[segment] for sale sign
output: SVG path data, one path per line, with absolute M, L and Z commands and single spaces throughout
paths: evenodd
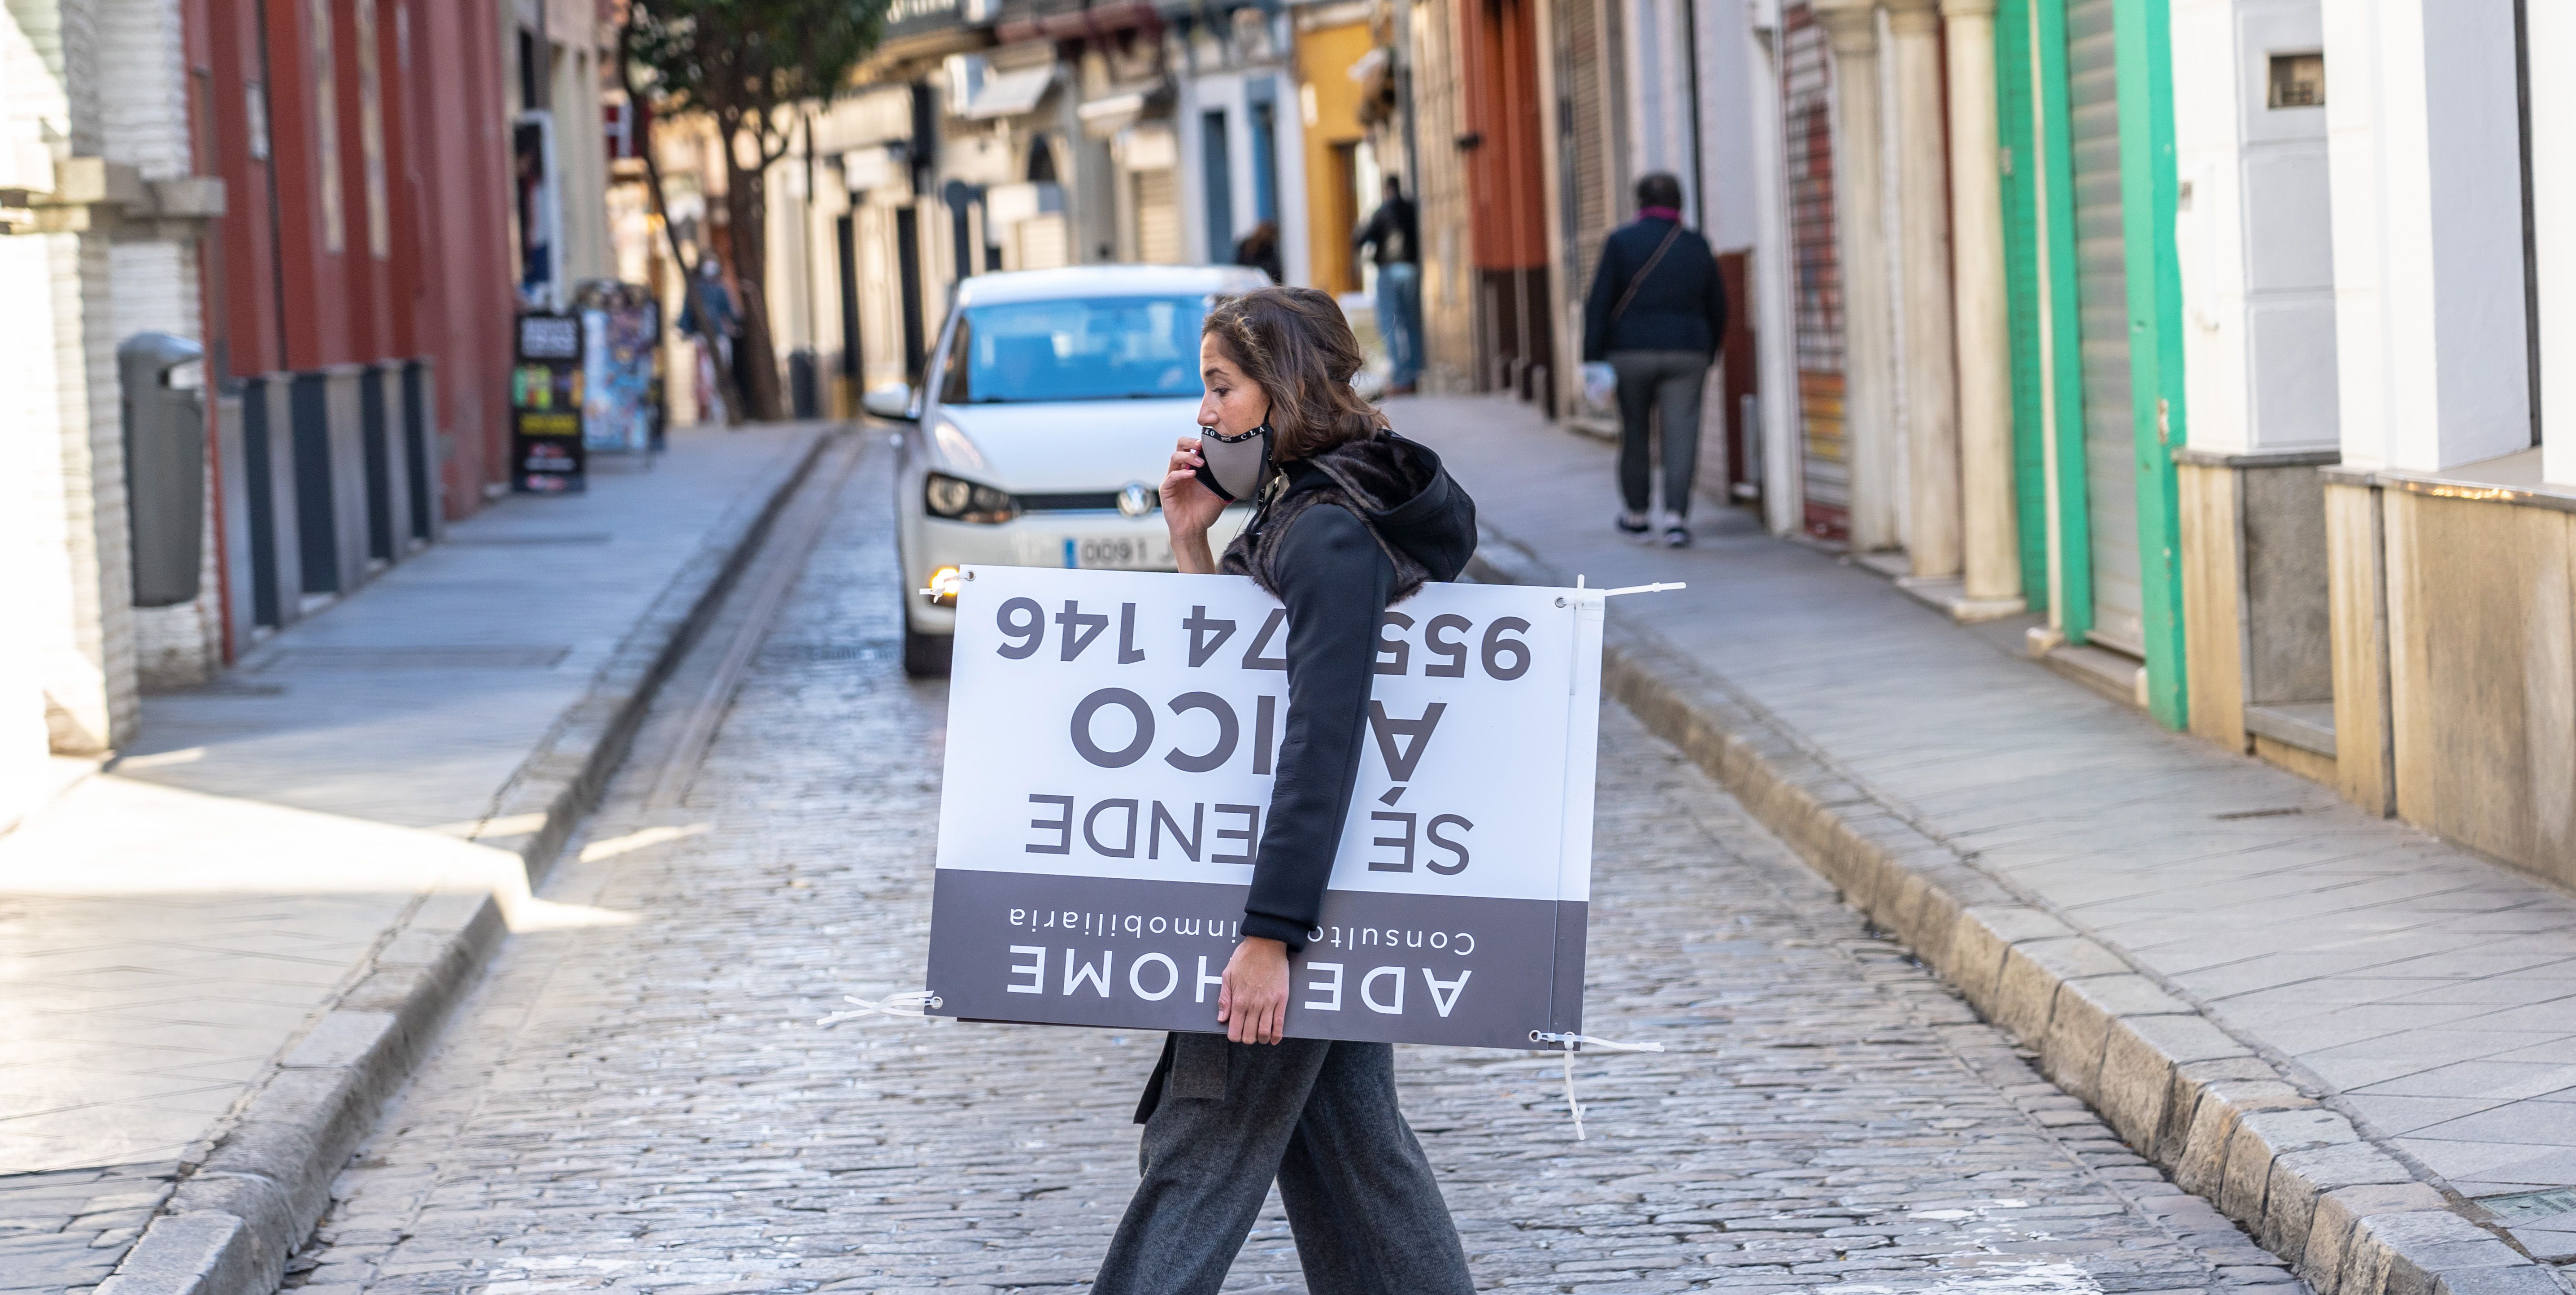
M 928 983 L 936 1014 L 970 1019 L 1215 1032 L 1218 982 L 1237 941 L 1289 708 L 1284 608 L 1246 578 L 1012 567 L 968 568 L 959 597 Z M 1293 965 L 1286 1033 L 1300 1037 L 1531 1048 L 1533 1032 L 1579 1032 L 1592 818 L 1603 591 L 1434 583 L 1384 616 L 1355 792 L 1317 927 Z

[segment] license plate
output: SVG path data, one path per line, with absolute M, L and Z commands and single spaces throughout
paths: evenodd
M 1067 568 L 1130 570 L 1170 570 L 1175 565 L 1167 538 L 1136 536 L 1106 537 L 1068 537 L 1061 542 L 1061 563 Z

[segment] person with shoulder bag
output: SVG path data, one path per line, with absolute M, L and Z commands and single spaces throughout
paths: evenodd
M 1606 362 L 1613 372 L 1621 423 L 1619 478 L 1623 507 L 1615 522 L 1621 531 L 1641 536 L 1657 530 L 1665 545 L 1685 548 L 1691 541 L 1688 519 L 1696 470 L 1705 379 L 1725 330 L 1728 303 L 1712 249 L 1700 234 L 1682 226 L 1680 182 L 1661 172 L 1643 176 L 1636 184 L 1638 218 L 1608 235 L 1587 297 L 1583 357 L 1587 364 Z M 1650 523 L 1650 422 L 1659 416 L 1662 442 L 1662 512 L 1657 522 Z
M 1160 491 L 1178 569 L 1248 576 L 1286 605 L 1288 708 L 1238 943 L 1223 974 L 1213 1032 L 1170 1034 L 1138 1108 L 1141 1181 L 1092 1286 L 1093 1295 L 1211 1295 L 1218 1291 L 1276 1179 L 1310 1290 L 1317 1295 L 1471 1295 L 1474 1288 L 1460 1239 L 1421 1146 L 1398 1108 L 1391 1044 L 1283 1037 L 1290 990 L 1289 961 L 1315 928 L 1362 759 L 1379 629 L 1386 609 L 1429 582 L 1455 579 L 1475 549 L 1474 504 L 1428 448 L 1397 436 L 1350 384 L 1364 357 L 1335 299 L 1316 289 L 1267 287 L 1216 303 L 1203 323 L 1201 436 L 1179 438 Z M 1257 511 L 1220 558 L 1211 552 L 1207 531 L 1229 501 L 1253 501 Z

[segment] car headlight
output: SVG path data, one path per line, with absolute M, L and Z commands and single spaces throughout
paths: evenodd
M 1012 520 L 1018 513 L 1017 502 L 1007 492 L 936 472 L 927 475 L 924 487 L 924 506 L 932 516 L 981 524 L 998 524 Z
M 954 607 L 962 581 L 960 569 L 952 565 L 938 567 L 929 577 L 924 588 L 917 592 L 935 606 Z

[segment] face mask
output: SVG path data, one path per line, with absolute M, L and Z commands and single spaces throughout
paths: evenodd
M 1275 470 L 1271 453 L 1271 429 L 1265 424 L 1231 438 L 1208 427 L 1202 427 L 1200 454 L 1204 462 L 1195 472 L 1200 482 L 1230 503 L 1255 497 Z

